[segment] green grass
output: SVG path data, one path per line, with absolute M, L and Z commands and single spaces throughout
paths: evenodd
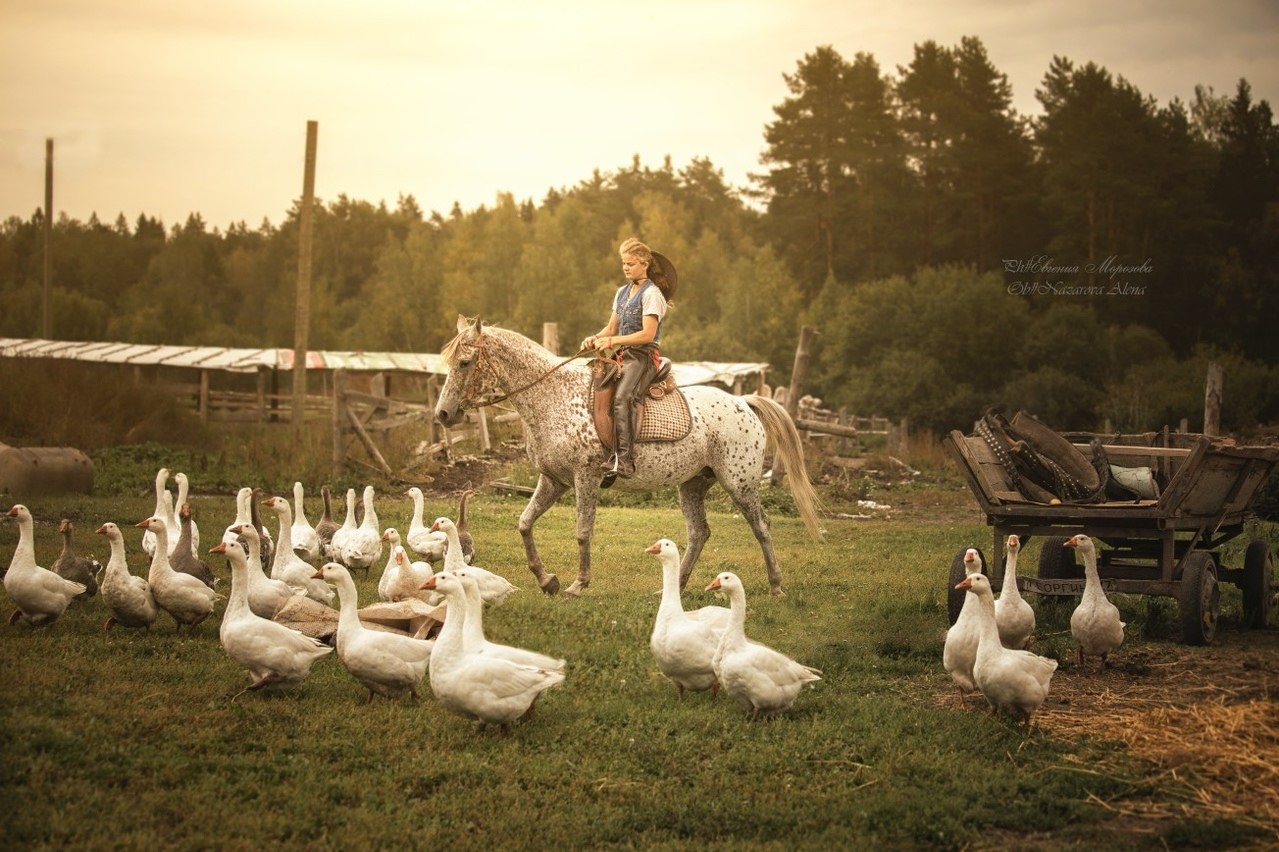
M 723 511 L 711 515 L 712 536 L 685 594 L 686 607 L 715 602 L 703 588 L 718 570 L 737 571 L 748 587 L 748 634 L 824 671 L 824 678 L 780 718 L 753 724 L 727 696 L 690 695 L 682 703 L 657 671 L 647 646 L 661 581 L 658 562 L 642 550 L 660 536 L 685 544 L 679 510 L 660 506 L 602 508 L 597 519 L 593 584 L 579 601 L 541 596 L 526 570 L 516 522 L 524 500 L 483 494 L 470 505 L 480 563 L 511 578 L 522 590 L 485 617 L 489 637 L 567 657 L 569 679 L 538 702 L 537 715 L 503 737 L 443 711 L 426 692 L 420 702 L 363 701 L 366 694 L 331 656 L 294 693 L 232 697 L 249 681 L 218 644 L 216 622 L 177 636 L 167 615 L 150 634 L 118 628 L 106 634 L 101 600 L 79 603 L 48 629 L 0 625 L 0 730 L 5 758 L 0 762 L 0 845 L 4 848 L 493 848 L 960 848 L 983 845 L 984 838 L 1055 837 L 1053 848 L 1096 846 L 1111 813 L 1097 803 L 1159 796 L 1153 774 L 1103 741 L 1064 740 L 940 705 L 930 697 L 952 687 L 941 665 L 947 572 L 954 549 L 972 540 L 988 546 L 989 530 L 979 524 L 827 521 L 827 543 L 810 543 L 797 519 L 774 516 L 773 530 L 788 596 L 770 599 L 758 548 L 744 522 Z M 125 528 L 133 573 L 146 574 L 139 531 L 125 526 L 151 513 L 150 495 L 133 498 L 53 498 L 32 502 L 40 562 L 48 566 L 59 551 L 58 516 L 75 515 L 78 551 L 106 559 L 105 543 L 91 531 L 111 519 Z M 568 584 L 577 564 L 572 508 L 555 506 L 537 525 L 542 559 Z M 230 496 L 194 498 L 205 550 L 235 513 Z M 1232 824 L 1214 827 L 1196 823 L 1176 829 L 1197 842 L 1256 836 Z M 388 496 L 377 503 L 382 524 L 407 527 L 411 503 Z M 0 559 L 7 561 L 17 537 L 15 524 L 0 524 Z M 358 582 L 365 603 L 375 598 L 377 570 Z M 428 500 L 427 514 L 450 514 L 454 503 Z M 1125 617 L 1138 623 L 1145 608 L 1126 601 Z M 1119 849 L 1158 845 L 1157 837 L 1144 836 Z

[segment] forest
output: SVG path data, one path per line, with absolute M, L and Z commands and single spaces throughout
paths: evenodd
M 918 44 L 910 65 L 886 71 L 869 53 L 846 58 L 827 45 L 815 48 L 783 74 L 789 93 L 762 131 L 760 169 L 747 187 L 731 187 L 710 160 L 597 168 L 573 187 L 549 188 L 539 201 L 499 193 L 491 206 L 425 213 L 410 194 L 390 204 L 340 196 L 316 201 L 309 343 L 312 349 L 437 352 L 452 337 L 459 312 L 540 338 L 543 322 L 558 322 L 560 341 L 576 341 L 601 326 L 621 274 L 615 247 L 637 235 L 678 267 L 680 288 L 662 334 L 663 353 L 676 360 L 766 361 L 774 385 L 788 382 L 801 327 L 818 330 L 805 388 L 830 408 L 901 418 L 927 430 L 966 429 L 988 406 L 1031 411 L 1059 429 L 1148 430 L 1187 420 L 1200 429 L 1207 364 L 1221 363 L 1225 377 L 1222 428 L 1244 432 L 1279 420 L 1279 134 L 1270 107 L 1242 78 L 1230 94 L 1199 85 L 1188 100 L 1160 104 L 1105 67 L 1054 56 L 1035 93 L 1043 113 L 1026 117 L 1012 107 L 1012 89 L 976 37 L 952 45 Z M 55 339 L 292 348 L 300 199 L 281 222 L 210 228 L 197 211 L 183 222 L 57 217 L 52 227 L 50 336 Z M 0 337 L 43 337 L 43 212 L 0 223 Z

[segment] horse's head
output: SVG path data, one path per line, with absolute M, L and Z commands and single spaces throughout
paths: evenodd
M 442 352 L 449 369 L 435 409 L 435 415 L 438 421 L 446 427 L 458 423 L 463 419 L 465 410 L 483 388 L 485 370 L 482 364 L 483 347 L 485 340 L 481 320 L 469 321 L 459 314 L 457 323 L 458 335 L 445 346 Z

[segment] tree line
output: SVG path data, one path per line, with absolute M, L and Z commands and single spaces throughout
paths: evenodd
M 411 195 L 378 204 L 342 196 L 315 205 L 310 344 L 315 349 L 437 351 L 452 337 L 458 312 L 498 323 L 539 339 L 543 322 L 558 322 L 561 340 L 576 341 L 600 326 L 621 276 L 615 246 L 634 234 L 676 262 L 681 288 L 663 334 L 664 351 L 677 360 L 768 361 L 773 384 L 787 382 L 801 326 L 819 330 L 807 380 L 827 406 L 898 417 L 935 429 L 964 428 L 989 405 L 1030 410 L 1058 428 L 1146 430 L 1200 415 L 1205 365 L 1217 360 L 1227 371 L 1223 426 L 1241 430 L 1279 420 L 1279 135 L 1268 102 L 1255 99 L 1245 79 L 1230 96 L 1197 86 L 1191 101 L 1160 104 L 1103 67 L 1054 56 L 1035 93 L 1043 114 L 1025 117 L 1012 107 L 1012 89 L 976 37 L 954 45 L 916 44 L 911 64 L 886 73 L 869 53 L 847 59 L 828 46 L 817 47 L 783 75 L 789 92 L 762 131 L 761 170 L 746 187 L 732 187 L 709 159 L 647 166 L 638 158 L 532 200 L 499 193 L 492 205 L 425 214 Z M 171 227 L 143 213 L 135 221 L 58 218 L 52 227 L 53 337 L 163 344 L 292 347 L 299 211 L 296 201 L 282 223 L 211 229 L 197 212 Z M 0 336 L 35 337 L 42 331 L 43 217 L 38 211 L 0 223 Z

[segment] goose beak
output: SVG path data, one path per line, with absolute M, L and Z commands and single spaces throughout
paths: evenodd
M 1077 537 L 1072 537 L 1063 544 L 1064 547 L 1076 548 L 1079 546 L 1079 542 L 1077 541 Z
M 323 569 L 318 569 L 311 575 L 312 579 L 318 579 L 323 580 L 324 578 Z
M 150 522 L 149 517 L 148 519 L 138 522 L 133 526 L 140 528 L 146 528 Z
M 718 577 L 710 583 L 706 588 L 706 591 L 720 590 L 721 586 L 719 578 Z
M 209 553 L 226 553 L 226 546 L 225 542 L 221 542 L 209 550 Z
M 432 574 L 419 588 L 422 590 L 436 590 L 436 576 Z
M 440 526 L 438 521 L 433 523 L 428 531 L 435 532 L 440 530 Z
M 954 589 L 962 589 L 966 590 L 971 588 L 971 578 L 966 578 L 955 585 Z
M 99 534 L 104 534 L 107 532 L 107 528 L 105 524 L 101 525 L 95 532 Z
M 660 553 L 661 548 L 659 543 L 655 543 L 647 548 L 646 548 L 645 552 L 651 554 L 655 554 Z

